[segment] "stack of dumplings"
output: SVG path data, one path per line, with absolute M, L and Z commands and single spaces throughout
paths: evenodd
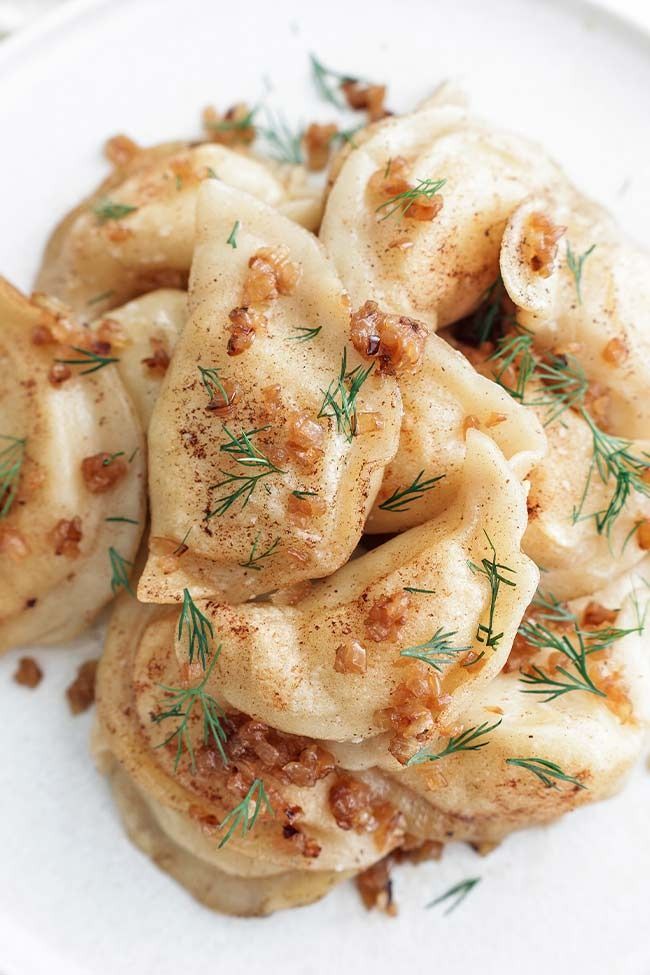
M 577 191 L 540 147 L 474 117 L 458 95 L 445 87 L 413 112 L 368 123 L 333 159 L 324 193 L 299 165 L 270 163 L 245 146 L 181 142 L 142 149 L 124 137 L 110 140 L 111 176 L 54 230 L 31 300 L 3 282 L 0 420 L 0 648 L 67 641 L 115 599 L 98 676 L 93 749 L 131 840 L 205 905 L 229 914 L 258 915 L 315 901 L 347 877 L 367 877 L 390 857 L 424 858 L 456 839 L 487 850 L 514 830 L 546 822 L 619 791 L 642 749 L 650 715 L 650 673 L 646 617 L 650 586 L 650 415 L 647 393 L 650 352 L 650 256 L 625 238 L 609 215 Z M 386 891 L 367 882 L 366 902 L 386 905 Z

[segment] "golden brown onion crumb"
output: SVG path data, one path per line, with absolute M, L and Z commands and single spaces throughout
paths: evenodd
M 246 307 L 239 307 L 231 310 L 229 314 L 231 333 L 227 345 L 227 354 L 231 356 L 240 355 L 253 345 L 257 333 L 265 331 L 267 323 L 266 317 L 261 313 Z
M 620 365 L 629 357 L 629 348 L 623 339 L 618 337 L 613 337 L 605 346 L 602 352 L 602 358 L 608 363 L 612 365 Z
M 6 525 L 0 525 L 0 554 L 5 555 L 15 561 L 25 558 L 29 554 L 30 550 L 29 546 L 21 533 L 16 529 Z
M 112 165 L 118 168 L 126 167 L 141 150 L 137 143 L 129 137 L 123 134 L 117 134 L 106 141 L 104 148 L 104 152 L 105 156 Z
M 386 86 L 382 85 L 370 84 L 353 79 L 346 79 L 341 84 L 341 88 L 348 104 L 353 110 L 367 110 L 369 121 L 376 121 L 385 117 L 388 113 L 384 105 L 386 94 Z
M 144 365 L 152 372 L 163 374 L 166 372 L 170 362 L 170 356 L 166 349 L 163 341 L 159 338 L 151 337 L 150 342 L 152 349 L 152 355 L 141 360 Z
M 536 212 L 530 215 L 527 222 L 525 241 L 528 263 L 533 271 L 543 277 L 548 277 L 552 273 L 558 249 L 558 242 L 566 231 L 566 227 L 557 226 L 546 214 Z
M 204 130 L 208 139 L 213 142 L 228 146 L 238 145 L 250 145 L 256 137 L 255 127 L 252 123 L 252 117 L 253 113 L 246 103 L 237 103 L 228 109 L 222 117 L 213 106 L 207 106 L 202 113 L 202 121 Z
M 365 624 L 368 636 L 376 642 L 381 642 L 389 639 L 395 642 L 399 637 L 402 626 L 406 621 L 410 603 L 410 597 L 408 593 L 401 591 L 389 596 L 383 596 L 376 600 L 366 617 Z
M 60 519 L 50 534 L 50 539 L 54 548 L 55 555 L 59 556 L 63 555 L 67 558 L 76 558 L 80 553 L 79 544 L 82 538 L 82 523 L 80 517 L 76 516 L 72 519 Z
M 51 385 L 58 386 L 70 378 L 72 374 L 71 368 L 67 365 L 63 363 L 56 362 L 52 364 L 48 373 L 48 379 Z
M 291 494 L 288 500 L 288 512 L 292 522 L 303 528 L 308 528 L 313 519 L 322 516 L 327 510 L 327 505 L 325 501 L 315 496 L 303 494 L 299 496 Z
M 81 466 L 82 474 L 86 487 L 92 494 L 100 494 L 109 490 L 126 475 L 128 469 L 126 461 L 121 457 L 117 457 L 105 452 L 101 452 L 83 459 Z
M 637 530 L 637 541 L 640 548 L 645 551 L 650 550 L 650 520 L 644 520 L 639 526 Z
M 606 623 L 611 624 L 616 621 L 619 611 L 618 609 L 610 609 L 595 601 L 590 601 L 583 612 L 582 619 L 582 626 L 589 629 L 599 627 Z
M 367 669 L 367 656 L 366 649 L 359 643 L 353 640 L 349 640 L 338 646 L 335 652 L 334 669 L 337 673 L 346 674 L 352 673 L 357 674 L 364 674 Z
M 52 344 L 56 341 L 50 329 L 44 325 L 37 325 L 32 328 L 31 337 L 32 345 L 40 346 Z
M 354 347 L 363 357 L 379 359 L 381 372 L 395 375 L 407 372 L 415 372 L 421 365 L 428 330 L 424 324 L 404 316 L 388 314 L 380 310 L 377 302 L 368 300 L 351 317 L 351 336 Z
M 79 667 L 75 679 L 66 691 L 70 710 L 73 716 L 85 712 L 93 704 L 95 696 L 95 682 L 96 672 L 99 660 L 94 659 L 83 662 Z
M 331 788 L 329 792 L 329 802 L 330 810 L 337 824 L 341 829 L 358 831 L 373 832 L 379 825 L 373 811 L 373 796 L 370 787 L 363 781 L 350 777 L 341 777 Z
M 221 389 L 217 388 L 213 388 L 213 395 L 205 408 L 211 413 L 218 417 L 226 416 L 231 413 L 242 389 L 236 381 L 228 379 L 220 380 Z
M 328 162 L 334 137 L 338 131 L 338 126 L 334 124 L 325 124 L 311 123 L 304 133 L 302 141 L 305 152 L 307 168 L 312 171 L 318 171 L 324 169 Z
M 249 269 L 244 286 L 242 304 L 247 307 L 251 304 L 273 300 L 280 295 L 288 295 L 293 293 L 301 277 L 301 266 L 291 260 L 288 250 L 283 247 L 263 247 L 250 257 L 248 264 Z
M 323 427 L 307 410 L 289 412 L 285 425 L 287 446 L 290 458 L 305 468 L 312 468 L 323 452 L 323 446 L 325 438 L 325 431 Z
M 389 159 L 385 166 L 375 171 L 371 176 L 368 183 L 368 187 L 371 192 L 387 199 L 394 197 L 411 189 L 411 184 L 409 179 L 410 167 L 406 159 L 400 155 Z
M 393 898 L 393 887 L 390 872 L 392 864 L 390 857 L 385 857 L 355 877 L 357 887 L 363 903 L 367 910 L 377 909 L 392 917 L 397 916 L 397 908 Z
M 31 657 L 21 657 L 13 678 L 15 682 L 23 686 L 33 689 L 41 682 L 43 675 L 42 670 L 37 662 Z

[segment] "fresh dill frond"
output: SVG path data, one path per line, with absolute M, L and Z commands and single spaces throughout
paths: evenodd
M 314 328 L 295 326 L 292 328 L 301 334 L 286 337 L 288 341 L 307 342 L 312 340 L 319 334 L 322 329 L 322 325 Z
M 17 494 L 20 475 L 25 455 L 26 439 L 5 435 L 0 435 L 0 442 L 4 441 L 8 444 L 0 450 L 0 519 L 8 515 Z
M 258 484 L 271 475 L 287 473 L 277 466 L 253 444 L 251 437 L 269 427 L 265 427 L 254 430 L 244 431 L 236 437 L 224 424 L 224 431 L 230 440 L 219 448 L 233 457 L 241 467 L 254 469 L 256 473 L 233 473 L 220 469 L 225 479 L 212 487 L 213 491 L 226 487 L 231 487 L 230 491 L 217 499 L 214 508 L 206 514 L 208 519 L 225 514 L 236 502 L 241 501 L 243 508 L 247 505 Z
M 560 766 L 554 763 L 544 759 L 536 757 L 529 758 L 507 758 L 505 764 L 522 768 L 530 772 L 543 782 L 546 788 L 558 789 L 557 780 L 567 782 L 576 786 L 580 789 L 587 789 L 577 778 L 568 775 L 564 773 Z
M 139 524 L 139 521 L 131 518 L 118 516 L 105 517 L 105 521 L 111 523 L 124 523 L 136 525 Z
M 450 631 L 446 632 L 440 626 L 429 640 L 422 644 L 407 648 L 399 652 L 400 656 L 419 660 L 431 666 L 435 671 L 442 673 L 443 667 L 457 660 L 459 655 L 471 649 L 470 646 L 457 647 L 453 646 L 451 639 L 456 635 L 457 631 Z
M 464 751 L 476 751 L 486 746 L 490 742 L 478 740 L 496 729 L 501 723 L 502 718 L 490 725 L 486 722 L 463 730 L 458 735 L 450 737 L 446 746 L 440 753 L 429 753 L 426 748 L 420 750 L 407 761 L 406 765 L 411 766 L 440 760 L 450 755 Z
M 331 383 L 327 391 L 320 390 L 325 396 L 317 417 L 330 417 L 336 420 L 337 432 L 342 433 L 350 443 L 356 434 L 357 417 L 356 408 L 356 400 L 361 388 L 374 368 L 374 362 L 364 370 L 361 365 L 348 372 L 347 367 L 347 349 L 344 347 L 339 377 Z
M 280 162 L 299 164 L 303 162 L 302 144 L 303 130 L 293 131 L 286 119 L 281 113 L 274 113 L 267 109 L 267 125 L 263 127 L 258 126 L 257 131 L 266 142 L 271 157 Z
M 82 366 L 87 367 L 80 370 L 80 375 L 90 374 L 98 371 L 108 365 L 119 362 L 119 358 L 108 356 L 103 356 L 90 350 L 84 349 L 79 347 L 71 346 L 74 352 L 78 353 L 81 358 L 71 359 L 54 359 L 55 362 L 67 365 L 76 366 Z
M 465 898 L 482 879 L 479 877 L 473 877 L 460 882 L 438 897 L 426 905 L 427 909 L 435 906 L 448 900 L 452 900 L 452 902 L 443 913 L 447 915 L 454 911 Z
M 132 596 L 135 596 L 130 583 L 128 567 L 132 567 L 133 563 L 125 559 L 112 545 L 108 550 L 111 569 L 111 590 L 115 596 L 121 587 Z
M 190 732 L 189 721 L 196 705 L 201 708 L 203 727 L 203 744 L 207 745 L 212 741 L 219 752 L 224 766 L 229 765 L 224 746 L 228 737 L 224 726 L 228 723 L 225 712 L 211 695 L 207 693 L 205 688 L 221 652 L 221 645 L 218 646 L 200 683 L 194 687 L 180 688 L 159 684 L 170 699 L 169 707 L 165 710 L 154 714 L 151 719 L 155 724 L 172 719 L 180 719 L 175 729 L 156 747 L 160 749 L 176 739 L 177 746 L 174 767 L 175 772 L 184 752 L 188 753 L 192 772 L 196 771 L 195 755 Z
M 535 617 L 547 620 L 551 622 L 575 624 L 577 621 L 577 617 L 569 608 L 567 604 L 559 600 L 552 594 L 538 590 L 533 599 L 531 604 L 535 610 Z
M 102 198 L 93 208 L 93 212 L 97 217 L 100 223 L 104 223 L 111 220 L 118 220 L 136 211 L 139 207 L 114 202 L 107 198 Z
M 523 672 L 519 680 L 527 686 L 523 693 L 544 696 L 544 704 L 573 691 L 583 691 L 605 698 L 605 693 L 594 684 L 588 669 L 588 655 L 603 649 L 626 633 L 622 631 L 602 630 L 582 631 L 574 619 L 572 635 L 555 633 L 544 624 L 533 621 L 526 621 L 519 627 L 519 633 L 530 646 L 560 652 L 567 660 L 567 666 L 556 666 L 555 671 L 560 677 L 553 676 L 538 665 L 532 665 L 529 670 Z
M 257 571 L 261 571 L 262 567 L 260 564 L 263 560 L 273 555 L 280 542 L 280 537 L 276 538 L 272 544 L 264 551 L 257 554 L 257 549 L 261 533 L 260 531 L 254 539 L 248 560 L 244 563 L 238 563 L 242 568 Z
M 237 235 L 240 225 L 240 221 L 236 219 L 232 228 L 229 236 L 226 243 L 234 249 L 238 248 L 237 247 Z
M 428 479 L 422 480 L 424 473 L 422 469 L 409 486 L 402 489 L 396 489 L 391 496 L 379 505 L 380 509 L 393 512 L 400 512 L 408 510 L 411 504 L 420 500 L 427 492 L 433 488 L 436 483 L 445 477 L 445 473 Z
M 219 371 L 216 367 L 206 367 L 198 366 L 201 380 L 211 402 L 217 393 L 223 400 L 224 405 L 229 403 L 229 396 L 223 384 Z
M 414 594 L 435 594 L 435 591 L 423 588 L 413 587 L 403 587 L 403 591 L 408 592 Z
M 479 623 L 477 630 L 476 637 L 480 643 L 484 643 L 487 647 L 496 648 L 503 636 L 503 632 L 494 633 L 494 619 L 500 587 L 504 585 L 516 588 L 516 583 L 512 580 L 507 578 L 503 573 L 509 573 L 514 574 L 515 570 L 497 562 L 495 547 L 484 529 L 485 536 L 492 553 L 492 559 L 482 558 L 480 566 L 470 562 L 469 566 L 474 573 L 482 575 L 488 580 L 490 591 L 490 601 L 487 624 Z
M 646 497 L 650 497 L 650 454 L 637 455 L 632 452 L 632 442 L 605 433 L 595 423 L 588 412 L 584 408 L 581 412 L 591 431 L 593 447 L 593 457 L 579 504 L 573 511 L 573 522 L 593 517 L 598 534 L 610 534 L 617 518 L 623 509 L 632 491 L 636 492 Z M 606 485 L 613 484 L 613 489 L 606 507 L 598 511 L 584 514 L 587 496 L 594 474 L 598 475 L 602 483 Z
M 194 657 L 197 656 L 203 669 L 206 669 L 208 655 L 211 642 L 214 636 L 212 623 L 197 607 L 188 589 L 186 587 L 183 592 L 183 604 L 178 624 L 177 634 L 178 640 L 182 639 L 183 631 L 187 629 L 188 651 L 188 663 L 193 663 Z
M 582 304 L 581 285 L 584 263 L 594 250 L 597 244 L 593 244 L 587 250 L 580 255 L 576 255 L 572 249 L 569 241 L 567 239 L 566 250 L 566 257 L 567 265 L 574 279 L 578 303 Z
M 524 402 L 527 386 L 535 371 L 536 361 L 533 351 L 533 336 L 529 331 L 518 330 L 512 334 L 504 336 L 497 341 L 496 349 L 487 361 L 499 361 L 499 368 L 494 374 L 495 381 L 500 385 L 514 398 L 520 402 Z M 504 381 L 504 377 L 512 366 L 516 372 L 516 386 L 510 386 Z
M 89 306 L 99 303 L 110 298 L 114 294 L 114 290 L 111 289 L 94 296 L 87 300 L 86 304 Z
M 253 829 L 263 806 L 273 817 L 274 811 L 265 790 L 262 779 L 256 778 L 253 782 L 246 795 L 238 805 L 233 808 L 219 825 L 219 829 L 223 829 L 230 824 L 226 834 L 219 843 L 219 849 L 224 848 L 235 832 L 239 829 L 243 838 Z M 250 804 L 255 804 L 251 814 Z
M 433 180 L 429 178 L 425 179 L 418 179 L 416 186 L 395 195 L 376 207 L 376 212 L 387 211 L 380 219 L 385 220 L 397 213 L 400 218 L 408 215 L 410 208 L 422 197 L 431 200 L 447 182 L 446 178 Z
M 344 97 L 339 93 L 342 82 L 356 80 L 331 69 L 326 68 L 316 57 L 313 53 L 309 55 L 313 81 L 316 88 L 321 97 L 337 108 L 343 109 L 347 106 Z M 331 81 L 336 82 L 336 88 L 332 86 Z
M 502 313 L 502 303 L 505 291 L 500 275 L 482 295 L 480 303 L 477 309 L 471 317 L 471 326 L 475 342 L 479 346 L 489 340 L 496 340 L 495 332 L 501 321 Z

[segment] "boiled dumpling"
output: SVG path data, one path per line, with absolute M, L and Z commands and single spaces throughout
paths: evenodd
M 197 240 L 189 297 L 190 318 L 178 343 L 148 430 L 152 524 L 149 559 L 138 590 L 144 601 L 171 602 L 181 599 L 186 588 L 195 596 L 213 596 L 235 602 L 310 578 L 328 575 L 346 561 L 359 538 L 386 465 L 397 449 L 402 406 L 395 380 L 362 362 L 349 342 L 350 303 L 315 237 L 247 194 L 210 179 L 199 193 Z
M 2 280 L 0 284 L 0 494 L 0 649 L 36 642 L 53 643 L 68 639 L 86 627 L 117 590 L 128 586 L 129 573 L 143 527 L 145 508 L 144 444 L 139 422 L 113 364 L 100 365 L 108 356 L 93 352 L 88 333 L 78 328 L 58 305 L 40 299 L 31 303 Z
M 92 317 L 141 294 L 163 287 L 185 287 L 193 254 L 197 190 L 204 179 L 213 178 L 250 193 L 312 229 L 319 223 L 319 201 L 313 189 L 286 177 L 283 170 L 269 167 L 262 161 L 215 144 L 192 145 L 173 143 L 138 151 L 101 184 L 95 192 L 61 222 L 48 243 L 37 284 L 39 289 L 62 299 L 80 313 Z

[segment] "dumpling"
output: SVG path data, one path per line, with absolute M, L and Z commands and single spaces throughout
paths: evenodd
M 539 462 L 546 450 L 546 439 L 539 421 L 534 414 L 517 403 L 499 385 L 477 372 L 461 354 L 436 335 L 429 335 L 426 341 L 421 367 L 414 373 L 398 377 L 404 411 L 398 452 L 386 469 L 379 494 L 365 527 L 367 533 L 387 533 L 406 530 L 435 516 L 451 504 L 465 478 L 466 435 L 468 429 L 477 428 L 492 438 L 504 454 L 516 476 L 523 481 L 533 465 Z
M 216 144 L 193 145 L 173 143 L 134 152 L 133 157 L 112 173 L 89 198 L 71 212 L 55 230 L 47 246 L 37 283 L 38 289 L 56 296 L 85 316 L 95 316 L 134 297 L 161 287 L 186 287 L 193 252 L 197 190 L 204 180 L 211 177 L 250 193 L 311 228 L 318 226 L 320 204 L 314 190 L 304 182 L 297 185 L 295 175 L 287 177 L 285 169 L 272 169 L 262 161 Z
M 101 336 L 109 329 L 118 360 L 116 367 L 124 384 L 136 407 L 142 427 L 146 430 L 176 343 L 187 319 L 187 293 L 173 289 L 160 289 L 136 299 L 117 309 L 112 310 L 107 318 L 97 319 L 92 323 L 92 331 Z
M 185 588 L 194 596 L 212 596 L 236 602 L 308 579 L 328 575 L 346 561 L 358 541 L 387 464 L 397 450 L 402 404 L 395 380 L 362 362 L 349 344 L 350 301 L 315 237 L 247 194 L 210 179 L 199 193 L 197 239 L 189 297 L 191 315 L 178 343 L 148 430 L 152 529 L 149 558 L 138 589 L 143 601 L 170 602 L 181 600 Z
M 261 603 L 232 606 L 211 598 L 198 604 L 212 622 L 222 644 L 219 666 L 210 681 L 224 702 L 284 732 L 352 742 L 383 735 L 384 745 L 401 757 L 416 749 L 416 740 L 454 722 L 476 692 L 499 672 L 507 656 L 518 626 L 537 584 L 538 571 L 519 549 L 526 522 L 525 492 L 493 442 L 478 431 L 469 431 L 462 497 L 438 518 L 397 537 L 349 563 L 293 605 Z M 183 636 L 177 641 L 177 655 L 182 655 Z M 429 654 L 435 667 L 422 660 Z
M 118 589 L 125 587 L 143 527 L 145 508 L 144 444 L 139 422 L 114 366 L 102 366 L 108 357 L 93 352 L 86 333 L 76 327 L 56 304 L 39 299 L 30 302 L 5 281 L 0 281 L 0 563 L 3 583 L 0 588 L 0 650 L 31 642 L 52 643 L 68 639 L 84 629 Z
M 601 390 L 601 407 L 609 431 L 629 439 L 647 438 L 650 430 L 650 400 L 647 393 L 650 382 L 650 254 L 628 240 L 605 210 L 576 193 L 561 198 L 543 197 L 527 200 L 511 215 L 504 237 L 500 263 L 504 284 L 517 309 L 517 322 L 532 333 L 541 347 L 562 349 L 575 355 L 591 384 Z M 554 246 L 544 260 L 538 251 L 551 236 Z
M 126 827 L 132 840 L 209 907 L 232 914 L 267 914 L 276 909 L 308 903 L 324 895 L 330 888 L 383 856 L 401 842 L 405 833 L 400 815 L 389 803 L 377 802 L 364 830 L 341 829 L 327 800 L 335 769 L 331 755 L 316 741 L 278 733 L 245 715 L 232 712 L 217 719 L 227 732 L 228 742 L 218 747 L 213 732 L 204 735 L 202 714 L 223 715 L 217 700 L 197 697 L 178 752 L 180 715 L 158 718 L 174 708 L 169 689 L 188 686 L 187 647 L 182 661 L 177 661 L 173 648 L 178 613 L 120 599 L 114 613 L 97 679 L 98 723 L 92 747 L 100 768 L 108 773 Z M 230 814 L 243 802 L 248 829 Z M 259 799 L 259 817 L 250 826 Z
M 650 642 L 645 628 L 650 590 L 650 560 L 646 559 L 635 571 L 618 577 L 595 597 L 572 602 L 568 607 L 543 594 L 531 608 L 532 617 L 522 629 L 534 643 L 549 644 L 541 647 L 520 642 L 504 673 L 480 690 L 458 725 L 464 729 L 493 728 L 472 742 L 482 746 L 474 751 L 459 751 L 435 762 L 423 761 L 393 775 L 393 786 L 382 794 L 411 818 L 418 809 L 421 827 L 432 839 L 493 843 L 515 829 L 548 822 L 578 806 L 606 798 L 620 789 L 630 769 L 640 756 L 650 720 Z M 574 649 L 579 668 L 556 645 L 565 646 L 565 638 Z M 366 761 L 386 765 L 378 748 Z M 437 755 L 448 743 L 443 740 L 425 750 Z M 586 658 L 581 658 L 579 631 L 586 650 Z M 429 810 L 412 798 L 414 793 L 429 806 Z M 398 798 L 406 788 L 406 805 Z M 525 676 L 532 674 L 539 682 L 534 684 Z M 579 685 L 573 690 L 561 690 L 570 684 Z
M 531 193 L 563 186 L 566 181 L 558 167 L 535 145 L 518 136 L 497 131 L 475 119 L 459 104 L 433 102 L 410 114 L 389 118 L 372 126 L 368 134 L 355 141 L 358 147 L 348 151 L 327 200 L 320 235 L 356 308 L 370 297 L 386 311 L 421 321 L 434 330 L 469 314 L 498 275 L 501 239 L 507 219 L 518 204 Z

